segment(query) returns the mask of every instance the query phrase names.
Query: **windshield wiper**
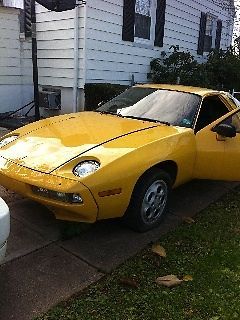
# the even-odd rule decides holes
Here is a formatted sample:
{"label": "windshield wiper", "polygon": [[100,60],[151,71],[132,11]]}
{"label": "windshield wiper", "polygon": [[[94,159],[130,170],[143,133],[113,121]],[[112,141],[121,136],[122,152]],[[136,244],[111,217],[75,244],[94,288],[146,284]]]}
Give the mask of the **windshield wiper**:
{"label": "windshield wiper", "polygon": [[108,114],[120,117],[124,117],[119,113],[118,113],[107,111],[98,110],[94,110],[94,112],[97,112],[101,114]]}
{"label": "windshield wiper", "polygon": [[166,121],[162,121],[160,120],[154,119],[143,117],[132,116],[128,115],[130,116],[124,115],[120,115],[123,117],[127,118],[140,120],[153,122],[156,123],[160,123],[168,126],[172,125],[170,123]]}
{"label": "windshield wiper", "polygon": [[115,114],[115,113],[107,111],[99,110],[94,110],[94,112],[95,112],[103,114]]}
{"label": "windshield wiper", "polygon": [[103,114],[109,114],[117,116],[123,118],[137,119],[138,120],[147,121],[156,123],[160,123],[168,126],[172,125],[169,122],[165,121],[163,121],[155,119],[148,118],[144,117],[140,117],[128,115],[123,115],[120,113],[116,113],[108,111],[95,110],[95,112],[97,112]]}

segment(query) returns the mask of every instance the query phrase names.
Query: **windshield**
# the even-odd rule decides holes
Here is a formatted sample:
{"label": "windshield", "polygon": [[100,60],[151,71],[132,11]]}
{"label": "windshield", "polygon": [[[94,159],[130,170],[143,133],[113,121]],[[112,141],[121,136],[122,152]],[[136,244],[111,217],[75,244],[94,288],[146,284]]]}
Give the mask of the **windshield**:
{"label": "windshield", "polygon": [[161,122],[165,122],[175,126],[192,127],[197,110],[201,100],[201,97],[194,94],[169,90],[139,87],[132,87],[103,105],[95,111],[100,112],[112,113],[120,116],[146,120],[153,120]]}

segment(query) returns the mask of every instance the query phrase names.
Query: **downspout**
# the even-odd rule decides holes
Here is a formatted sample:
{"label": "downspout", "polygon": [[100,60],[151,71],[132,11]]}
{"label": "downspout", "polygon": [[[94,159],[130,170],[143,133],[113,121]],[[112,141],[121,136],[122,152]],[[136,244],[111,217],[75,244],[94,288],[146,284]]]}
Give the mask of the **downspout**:
{"label": "downspout", "polygon": [[82,75],[81,79],[82,79],[80,86],[80,87],[83,91],[83,100],[82,98],[83,107],[85,107],[85,92],[86,74],[86,40],[87,34],[86,36],[87,24],[87,5],[86,1],[82,1],[83,5],[82,7],[83,11],[83,43],[82,50],[83,54],[82,61]]}
{"label": "downspout", "polygon": [[78,83],[79,63],[79,9],[78,2],[75,8],[74,27],[74,73],[73,92],[73,111],[74,113],[78,111]]}
{"label": "downspout", "polygon": [[[74,74],[73,95],[73,112],[75,112],[79,111],[78,108],[78,88],[83,89],[84,91],[85,84],[86,64],[85,57],[86,47],[85,49],[86,43],[86,1],[81,0],[77,1],[77,5],[75,9],[74,28]],[[83,36],[81,49],[82,51],[82,61],[81,70],[82,70],[81,81],[79,85],[79,71],[80,67],[79,58],[79,7],[82,12],[82,17],[83,25],[81,29],[83,29]],[[84,105],[84,97],[82,100],[82,104]]]}

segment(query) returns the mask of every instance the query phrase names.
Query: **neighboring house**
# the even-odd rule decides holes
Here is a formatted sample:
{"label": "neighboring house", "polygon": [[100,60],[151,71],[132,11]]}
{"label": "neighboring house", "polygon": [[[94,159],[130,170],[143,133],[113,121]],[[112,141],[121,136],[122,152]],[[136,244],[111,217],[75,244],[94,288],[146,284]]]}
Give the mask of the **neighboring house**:
{"label": "neighboring house", "polygon": [[[46,90],[61,89],[61,95],[62,113],[69,112],[82,108],[84,99],[84,87],[86,83],[106,83],[130,85],[133,79],[137,82],[146,82],[150,61],[156,57],[160,57],[162,51],[168,52],[171,45],[179,45],[180,50],[190,51],[201,61],[211,49],[216,48],[226,49],[231,43],[234,13],[233,0],[226,1],[206,0],[88,0],[79,2],[81,3],[77,9],[60,13],[50,12],[38,4],[37,9],[37,30],[40,85]],[[78,102],[76,106],[76,88],[78,88]],[[227,4],[226,8],[221,3]]]}
{"label": "neighboring house", "polygon": [[0,113],[15,110],[33,100],[31,60],[31,42],[25,40],[20,31],[20,19],[21,10],[10,6],[13,4],[11,0],[0,1]]}

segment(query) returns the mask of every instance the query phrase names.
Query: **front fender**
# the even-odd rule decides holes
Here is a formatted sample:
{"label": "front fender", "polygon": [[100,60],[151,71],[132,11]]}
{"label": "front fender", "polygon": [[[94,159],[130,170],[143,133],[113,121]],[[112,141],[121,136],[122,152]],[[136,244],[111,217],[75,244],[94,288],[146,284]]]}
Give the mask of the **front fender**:
{"label": "front fender", "polygon": [[[172,135],[159,139],[158,128],[154,128],[149,135],[150,130],[136,134],[127,136],[121,138],[104,144],[84,154],[84,156],[71,162],[54,172],[54,174],[73,176],[72,170],[75,165],[81,161],[89,159],[94,159],[101,162],[101,167],[97,172],[80,180],[92,193],[99,208],[98,219],[104,219],[123,216],[129,204],[134,187],[140,177],[150,168],[162,162],[169,160],[174,161],[178,167],[178,172],[175,184],[176,186],[192,178],[193,167],[195,159],[195,137],[192,130],[179,128],[174,130]],[[99,196],[103,193],[107,195],[107,191],[122,190],[114,195]]]}

